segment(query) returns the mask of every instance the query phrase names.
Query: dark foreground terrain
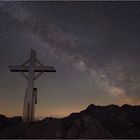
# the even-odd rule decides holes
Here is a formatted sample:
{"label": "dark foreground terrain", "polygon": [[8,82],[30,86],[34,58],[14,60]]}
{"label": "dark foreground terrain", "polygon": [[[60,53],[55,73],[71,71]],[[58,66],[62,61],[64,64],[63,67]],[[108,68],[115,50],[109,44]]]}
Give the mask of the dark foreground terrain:
{"label": "dark foreground terrain", "polygon": [[91,105],[86,109],[84,110],[79,113],[73,113],[69,116],[61,119],[49,118],[45,118],[44,120],[28,124],[29,123],[24,123],[21,118],[22,117],[18,117],[8,118],[3,115],[0,115],[0,138],[140,138],[140,106],[136,106],[124,105],[120,107],[116,105],[103,106],[99,106]]}

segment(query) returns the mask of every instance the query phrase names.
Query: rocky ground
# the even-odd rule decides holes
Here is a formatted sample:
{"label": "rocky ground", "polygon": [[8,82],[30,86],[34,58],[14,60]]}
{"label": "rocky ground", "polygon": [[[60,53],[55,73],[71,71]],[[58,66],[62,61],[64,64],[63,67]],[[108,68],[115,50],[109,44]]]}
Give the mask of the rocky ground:
{"label": "rocky ground", "polygon": [[51,118],[45,118],[44,120],[35,122],[33,123],[24,123],[20,117],[7,118],[6,116],[2,115],[0,115],[0,138],[134,138],[140,138],[140,106],[136,106],[124,105],[120,107],[116,105],[103,106],[99,106],[91,105],[86,109],[84,110],[79,113],[73,113],[67,117],[61,119]]}

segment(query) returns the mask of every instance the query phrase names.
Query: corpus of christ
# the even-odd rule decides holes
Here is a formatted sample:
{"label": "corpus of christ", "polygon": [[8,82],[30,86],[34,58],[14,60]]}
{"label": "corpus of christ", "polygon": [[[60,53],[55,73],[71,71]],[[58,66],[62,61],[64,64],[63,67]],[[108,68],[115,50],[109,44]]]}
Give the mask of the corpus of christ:
{"label": "corpus of christ", "polygon": [[[56,71],[53,66],[45,66],[36,58],[36,54],[35,50],[31,50],[30,58],[23,64],[19,66],[9,66],[10,71],[13,72],[19,72],[28,80],[27,85],[26,91],[24,99],[23,114],[23,121],[28,122],[33,122],[35,118],[35,104],[37,104],[37,88],[34,88],[34,81],[39,77],[45,72],[56,72]],[[25,73],[29,72],[28,73],[28,74]]]}

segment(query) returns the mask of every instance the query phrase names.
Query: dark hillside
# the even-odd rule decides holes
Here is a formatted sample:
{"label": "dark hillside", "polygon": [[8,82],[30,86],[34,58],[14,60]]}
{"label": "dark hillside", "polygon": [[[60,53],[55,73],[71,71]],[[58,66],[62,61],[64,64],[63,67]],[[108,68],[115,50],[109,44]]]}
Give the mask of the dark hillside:
{"label": "dark hillside", "polygon": [[120,107],[116,105],[101,106],[97,106],[92,104],[88,106],[88,108],[78,113],[73,113],[71,114],[67,117],[61,119],[53,118],[45,118],[44,120],[35,122],[33,123],[26,123],[22,121],[21,117],[17,117],[9,118],[3,115],[0,115],[0,138],[140,138],[140,106],[138,106],[124,105]]}

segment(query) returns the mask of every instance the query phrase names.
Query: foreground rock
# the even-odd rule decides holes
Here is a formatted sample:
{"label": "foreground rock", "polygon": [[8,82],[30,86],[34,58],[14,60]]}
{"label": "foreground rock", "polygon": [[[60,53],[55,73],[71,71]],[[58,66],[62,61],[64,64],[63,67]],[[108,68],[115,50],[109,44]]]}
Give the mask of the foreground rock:
{"label": "foreground rock", "polygon": [[4,115],[0,115],[0,138],[140,138],[140,106],[136,106],[124,105],[122,107],[116,106],[118,105],[100,106],[91,105],[86,109],[84,110],[79,113],[73,113],[69,116],[61,119],[49,118],[45,118],[44,120],[32,123],[24,123],[20,117],[8,118]]}

